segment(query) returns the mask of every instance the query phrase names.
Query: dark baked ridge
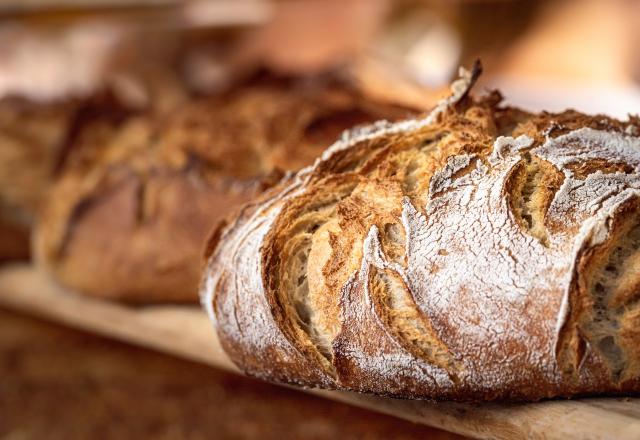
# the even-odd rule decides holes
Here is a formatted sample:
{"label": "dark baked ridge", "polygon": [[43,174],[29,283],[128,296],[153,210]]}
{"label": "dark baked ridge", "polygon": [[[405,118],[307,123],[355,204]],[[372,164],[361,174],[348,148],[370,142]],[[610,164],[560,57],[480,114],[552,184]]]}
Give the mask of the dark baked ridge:
{"label": "dark baked ridge", "polygon": [[475,76],[468,75],[454,85],[454,94],[425,119],[392,124],[382,123],[350,133],[327,150],[314,166],[295,175],[244,208],[230,224],[216,231],[211,240],[201,289],[203,303],[215,322],[222,344],[232,359],[248,374],[276,381],[404,397],[466,400],[533,399],[581,394],[640,391],[638,341],[639,304],[638,209],[640,194],[640,143],[637,118],[625,123],[601,115],[593,117],[574,112],[532,114],[502,106],[496,92],[476,101],[466,96]]}
{"label": "dark baked ridge", "polygon": [[36,232],[36,252],[39,264],[45,267],[64,285],[84,293],[132,302],[196,302],[203,244],[212,225],[235,207],[278,181],[284,170],[296,170],[311,163],[327,143],[348,127],[382,118],[398,119],[412,112],[407,107],[375,101],[339,72],[319,77],[294,80],[276,78],[240,85],[223,96],[192,101],[167,115],[144,115],[131,119],[104,144],[89,148],[74,156],[54,188]]}

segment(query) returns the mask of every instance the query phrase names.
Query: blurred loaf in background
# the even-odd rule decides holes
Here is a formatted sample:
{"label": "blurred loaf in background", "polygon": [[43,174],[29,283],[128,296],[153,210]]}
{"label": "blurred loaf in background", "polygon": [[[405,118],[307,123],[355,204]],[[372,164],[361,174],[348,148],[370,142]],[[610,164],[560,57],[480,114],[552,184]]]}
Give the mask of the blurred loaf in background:
{"label": "blurred loaf in background", "polygon": [[86,147],[94,148],[107,140],[118,127],[131,116],[141,113],[157,113],[186,99],[186,92],[168,66],[149,61],[133,64],[123,63],[126,52],[131,51],[130,40],[116,29],[98,28],[83,25],[66,29],[16,26],[0,28],[0,173],[0,260],[22,259],[30,256],[29,233],[44,204],[51,184],[62,172],[74,151]]}
{"label": "blurred loaf in background", "polygon": [[316,157],[346,129],[381,119],[396,120],[415,113],[418,109],[371,97],[345,72],[279,78],[267,72],[257,72],[254,77],[218,96],[192,100],[163,115],[132,118],[98,147],[78,151],[51,190],[36,232],[37,262],[48,269],[59,282],[76,291],[109,298],[135,302],[195,302],[202,254],[206,237],[215,223],[252,197],[278,182],[283,173],[312,164]]}

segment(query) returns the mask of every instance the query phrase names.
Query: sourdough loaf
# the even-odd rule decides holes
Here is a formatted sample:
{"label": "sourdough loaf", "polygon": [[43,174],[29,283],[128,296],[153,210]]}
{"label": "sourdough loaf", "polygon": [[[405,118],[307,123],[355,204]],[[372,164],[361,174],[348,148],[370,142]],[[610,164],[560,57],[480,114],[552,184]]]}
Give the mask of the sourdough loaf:
{"label": "sourdough loaf", "polygon": [[497,91],[476,100],[467,95],[479,72],[479,67],[453,84],[452,94],[424,118],[394,123],[381,122],[347,133],[320,156],[314,165],[284,179],[280,184],[242,208],[234,218],[219,227],[211,237],[201,287],[201,299],[215,324],[221,343],[233,361],[249,375],[278,382],[401,397],[482,401],[497,399],[534,400],[556,396],[640,392],[640,121],[635,117],[624,123],[601,115],[591,117],[574,111],[534,114],[501,105]]}
{"label": "sourdough loaf", "polygon": [[38,262],[66,286],[83,293],[132,302],[197,302],[202,253],[207,235],[216,220],[228,214],[229,210],[277,182],[285,170],[298,169],[312,162],[329,140],[348,127],[382,118],[399,119],[412,112],[406,107],[372,99],[345,75],[337,72],[308,77],[286,78],[261,72],[244,84],[239,84],[225,95],[194,100],[161,117],[149,116],[132,119],[103,146],[73,159],[56,184],[37,228],[35,245]]}

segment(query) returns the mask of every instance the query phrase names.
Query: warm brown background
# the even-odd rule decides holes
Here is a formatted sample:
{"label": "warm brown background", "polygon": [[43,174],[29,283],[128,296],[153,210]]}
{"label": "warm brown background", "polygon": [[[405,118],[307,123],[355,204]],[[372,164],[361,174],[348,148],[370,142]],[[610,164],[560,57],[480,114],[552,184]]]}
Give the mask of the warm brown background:
{"label": "warm brown background", "polygon": [[0,309],[0,439],[74,439],[79,438],[114,439],[144,438],[165,439],[204,439],[219,438],[277,440],[292,438],[319,439],[459,439],[463,437],[311,396],[295,391],[222,372],[216,369],[77,331]]}

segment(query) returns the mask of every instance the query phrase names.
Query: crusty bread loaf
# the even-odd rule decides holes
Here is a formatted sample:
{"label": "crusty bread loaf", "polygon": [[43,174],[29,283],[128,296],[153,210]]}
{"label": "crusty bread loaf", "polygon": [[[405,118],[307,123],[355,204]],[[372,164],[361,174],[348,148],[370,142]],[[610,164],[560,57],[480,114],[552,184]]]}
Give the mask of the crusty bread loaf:
{"label": "crusty bread loaf", "polygon": [[382,118],[400,119],[413,112],[409,108],[372,99],[340,72],[303,78],[281,78],[264,72],[220,97],[205,98],[188,103],[163,118],[141,117],[130,121],[102,148],[91,149],[92,156],[75,157],[53,189],[50,199],[36,231],[36,252],[38,262],[45,267],[64,285],[84,293],[132,302],[197,302],[202,253],[207,235],[216,220],[228,214],[229,210],[278,181],[285,170],[298,169],[312,162],[329,140],[348,127]]}
{"label": "crusty bread loaf", "polygon": [[57,172],[63,165],[72,145],[79,149],[81,144],[95,142],[117,126],[132,111],[107,92],[96,93],[84,98],[68,98],[57,101],[40,102],[30,98],[13,96],[0,99],[0,238],[0,260],[29,257],[29,236],[32,225],[46,197],[48,189]]}
{"label": "crusty bread loaf", "polygon": [[315,165],[283,180],[279,185],[252,202],[212,235],[201,287],[202,300],[216,326],[221,343],[233,361],[249,375],[290,384],[348,390],[409,398],[472,400],[514,399],[531,400],[559,396],[640,391],[640,120],[621,122],[602,116],[588,116],[575,112],[533,114],[500,105],[501,97],[495,92],[476,100],[467,95],[480,69],[454,82],[453,93],[426,118],[392,124],[381,122],[345,135],[322,155]]}

